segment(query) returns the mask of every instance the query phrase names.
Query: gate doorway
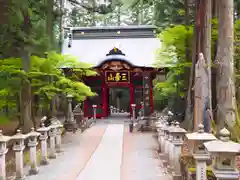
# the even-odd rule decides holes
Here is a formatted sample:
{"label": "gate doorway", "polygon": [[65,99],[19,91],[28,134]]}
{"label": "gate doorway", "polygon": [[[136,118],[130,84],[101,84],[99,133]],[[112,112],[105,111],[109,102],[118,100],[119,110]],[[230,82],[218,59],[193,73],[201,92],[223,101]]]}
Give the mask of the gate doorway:
{"label": "gate doorway", "polygon": [[[116,108],[120,111],[118,112],[130,112],[130,93],[129,88],[125,87],[110,87],[109,90],[109,103],[108,101],[109,107],[108,105],[109,109],[111,106]],[[111,112],[110,115],[112,115]],[[110,112],[110,109],[109,110]]]}

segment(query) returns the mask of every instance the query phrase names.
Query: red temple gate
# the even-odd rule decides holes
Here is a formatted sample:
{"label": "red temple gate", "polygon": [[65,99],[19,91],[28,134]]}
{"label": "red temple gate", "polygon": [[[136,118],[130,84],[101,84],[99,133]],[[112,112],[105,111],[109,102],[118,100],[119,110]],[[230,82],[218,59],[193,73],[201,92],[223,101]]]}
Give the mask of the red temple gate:
{"label": "red temple gate", "polygon": [[115,87],[121,88],[125,88],[129,89],[129,93],[130,97],[129,101],[128,112],[132,113],[131,104],[136,104],[136,111],[137,113],[141,107],[142,109],[142,103],[144,100],[144,74],[148,74],[150,84],[148,84],[148,98],[149,104],[146,105],[150,107],[150,112],[154,111],[152,87],[152,78],[153,80],[158,72],[159,74],[159,69],[152,68],[148,67],[142,67],[136,66],[132,64],[126,59],[124,55],[119,49],[115,48],[109,52],[104,60],[98,65],[94,69],[98,72],[97,76],[85,78],[85,83],[92,88],[92,90],[98,94],[98,96],[89,98],[84,101],[84,117],[93,117],[93,110],[92,105],[97,105],[97,118],[107,117],[110,115],[109,106],[109,89]]}

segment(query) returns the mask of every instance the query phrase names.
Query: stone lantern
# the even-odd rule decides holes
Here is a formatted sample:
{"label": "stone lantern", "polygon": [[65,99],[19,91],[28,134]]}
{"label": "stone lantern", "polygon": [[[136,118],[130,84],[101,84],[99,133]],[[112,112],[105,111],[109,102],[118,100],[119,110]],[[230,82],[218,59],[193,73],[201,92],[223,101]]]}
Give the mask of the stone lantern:
{"label": "stone lantern", "polygon": [[237,154],[239,154],[240,150],[240,144],[234,142],[230,140],[229,135],[230,137],[230,132],[225,128],[220,131],[220,139],[204,143],[204,145],[209,153],[214,157],[214,161],[213,172],[215,176],[218,180],[238,180],[239,178],[239,173],[236,167],[235,159]]}
{"label": "stone lantern", "polygon": [[56,140],[55,138],[56,146],[56,152],[58,153],[62,152],[61,143],[62,145],[62,139],[61,141],[62,135],[62,130],[63,126],[60,121],[58,122],[60,123],[56,124]]}
{"label": "stone lantern", "polygon": [[113,113],[114,109],[113,106],[110,106],[110,113],[113,114],[114,112]]}
{"label": "stone lantern", "polygon": [[166,136],[165,131],[166,126],[167,122],[164,118],[161,125],[161,132],[159,136],[160,138],[161,143],[160,144],[161,151],[162,157],[164,155],[165,151],[165,144],[166,140],[165,142],[166,137],[164,136]]}
{"label": "stone lantern", "polygon": [[193,156],[196,161],[196,180],[206,180],[206,169],[207,171],[206,164],[207,160],[211,159],[210,158],[210,156],[207,152],[205,148],[203,143],[207,142],[208,141],[216,140],[216,138],[213,134],[204,132],[204,126],[201,124],[199,124],[197,132],[191,133],[186,134],[187,139],[194,142]]}
{"label": "stone lantern", "polygon": [[29,138],[28,139],[28,145],[30,149],[30,163],[31,163],[30,167],[29,174],[38,174],[37,162],[36,149],[38,143],[37,139],[39,135],[40,137],[40,133],[37,132],[33,129],[35,128],[32,128],[30,133],[28,133]]}
{"label": "stone lantern", "polygon": [[173,134],[175,127],[175,121],[173,121],[170,123],[170,127],[168,129],[169,134],[168,139],[168,155],[167,153],[168,157],[167,159],[168,161],[168,170],[170,173],[173,168],[173,156],[172,158],[174,151],[174,146],[172,142],[173,142],[173,136],[174,138]]}
{"label": "stone lantern", "polygon": [[4,136],[2,132],[2,130],[0,130],[0,160],[1,164],[0,169],[0,178],[1,176],[3,180],[6,180],[6,162],[5,158],[8,151],[7,146],[7,142],[12,139],[11,138],[10,136]]}
{"label": "stone lantern", "polygon": [[13,151],[15,152],[15,156],[16,172],[16,179],[24,179],[24,168],[23,155],[23,151],[25,148],[24,141],[27,137],[28,139],[28,135],[23,134],[22,135],[21,130],[18,129],[16,134],[14,136],[13,135],[11,139],[14,140]]}
{"label": "stone lantern", "polygon": [[92,105],[93,111],[93,117],[95,124],[96,122],[96,115],[97,105]]}
{"label": "stone lantern", "polygon": [[40,163],[41,165],[45,165],[49,164],[48,157],[47,146],[48,132],[50,129],[49,127],[45,127],[44,124],[45,123],[42,123],[40,128],[36,130],[39,132],[40,132],[40,138],[39,138],[41,142],[41,159]]}
{"label": "stone lantern", "polygon": [[75,133],[78,127],[78,126],[74,118],[73,112],[72,109],[72,100],[73,96],[71,95],[67,95],[68,107],[68,111],[66,119],[64,123],[64,126],[67,131],[71,131]]}
{"label": "stone lantern", "polygon": [[136,118],[136,110],[135,112],[136,108],[136,104],[131,104],[132,112],[132,114],[133,122]]}
{"label": "stone lantern", "polygon": [[180,180],[182,176],[181,171],[180,163],[180,159],[182,147],[184,141],[184,137],[186,133],[186,130],[182,128],[180,128],[180,124],[179,122],[175,122],[175,126],[172,130],[171,133],[173,137],[172,141],[173,147],[172,151],[170,152],[172,155],[170,161],[170,165],[172,165],[172,174],[173,180]]}
{"label": "stone lantern", "polygon": [[57,129],[59,128],[59,124],[55,122],[53,123],[48,127],[50,128],[49,133],[49,139],[50,147],[49,158],[51,159],[55,159],[56,157],[56,141]]}
{"label": "stone lantern", "polygon": [[157,134],[158,138],[158,142],[159,146],[158,151],[160,153],[163,151],[162,146],[163,142],[164,144],[163,140],[164,134],[163,127],[164,129],[164,124],[163,119],[161,119],[155,123],[156,125],[158,136]]}
{"label": "stone lantern", "polygon": [[170,126],[169,122],[165,121],[165,125],[163,129],[164,133],[164,148],[163,152],[160,156],[163,161],[163,164],[166,165],[167,165],[168,161],[168,157],[169,149],[168,150],[169,146],[169,142],[168,140],[169,136],[169,132],[168,130]]}

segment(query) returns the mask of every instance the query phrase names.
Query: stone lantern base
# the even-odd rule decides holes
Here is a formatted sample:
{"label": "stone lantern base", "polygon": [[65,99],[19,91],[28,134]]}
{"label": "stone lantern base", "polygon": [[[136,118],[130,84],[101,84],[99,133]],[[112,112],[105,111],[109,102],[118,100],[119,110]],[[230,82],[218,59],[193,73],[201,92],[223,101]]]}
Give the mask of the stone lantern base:
{"label": "stone lantern base", "polygon": [[29,175],[35,175],[39,173],[39,170],[36,168],[31,168],[29,171]]}
{"label": "stone lantern base", "polygon": [[183,178],[181,174],[177,174],[173,172],[172,175],[172,180],[182,180]]}
{"label": "stone lantern base", "polygon": [[74,121],[65,121],[64,123],[64,127],[66,130],[66,131],[75,133],[76,132],[78,128],[78,124]]}

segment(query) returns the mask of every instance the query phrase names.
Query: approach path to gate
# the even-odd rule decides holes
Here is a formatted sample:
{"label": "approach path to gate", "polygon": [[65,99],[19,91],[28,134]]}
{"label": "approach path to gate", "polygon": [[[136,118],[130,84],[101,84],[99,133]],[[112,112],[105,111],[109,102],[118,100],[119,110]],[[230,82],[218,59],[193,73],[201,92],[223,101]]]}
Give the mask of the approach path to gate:
{"label": "approach path to gate", "polygon": [[26,177],[29,180],[160,180],[167,180],[169,179],[161,167],[161,163],[159,159],[157,159],[156,152],[156,147],[157,145],[151,133],[141,133],[139,132],[129,133],[127,125],[123,123],[97,123],[96,125],[87,130],[83,133],[78,132],[74,134],[69,133],[63,140],[63,152],[58,155],[57,159],[51,160],[49,165],[45,166],[40,166],[38,175]]}

